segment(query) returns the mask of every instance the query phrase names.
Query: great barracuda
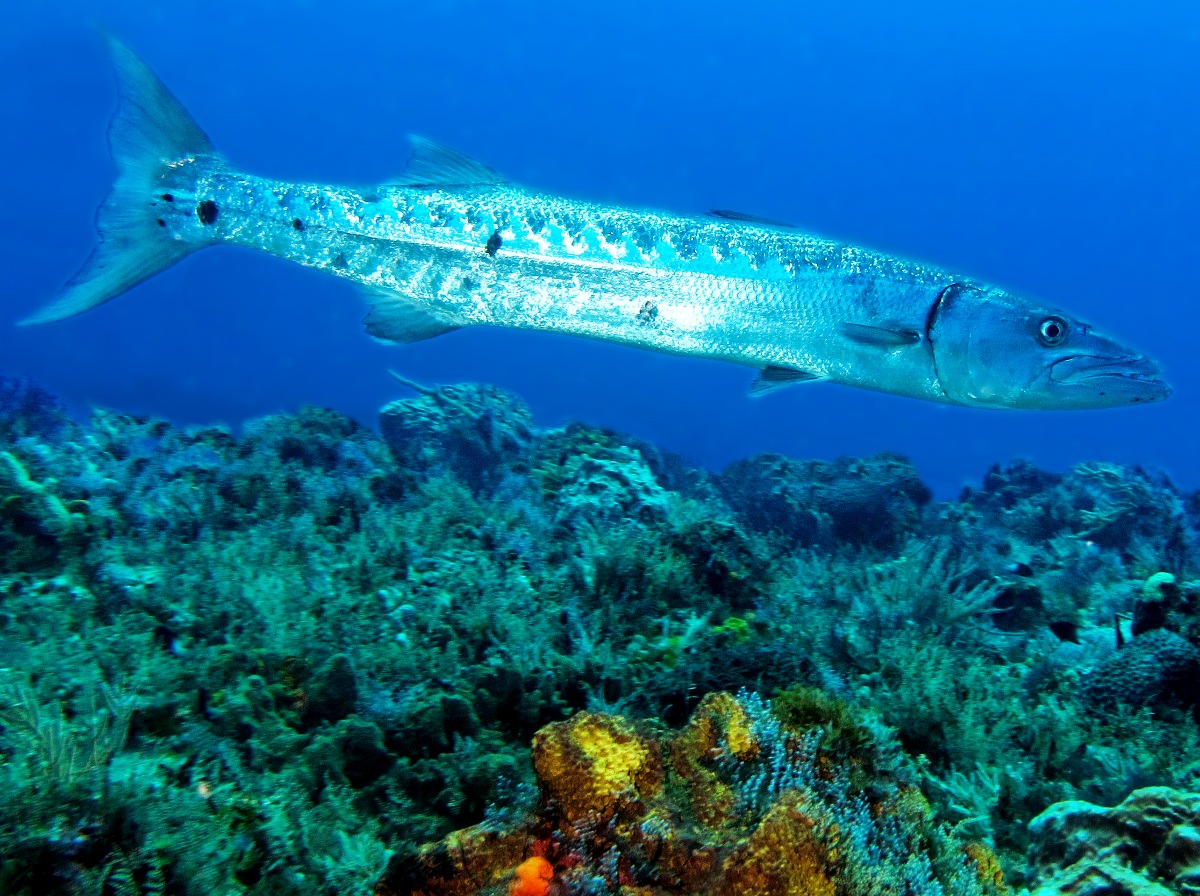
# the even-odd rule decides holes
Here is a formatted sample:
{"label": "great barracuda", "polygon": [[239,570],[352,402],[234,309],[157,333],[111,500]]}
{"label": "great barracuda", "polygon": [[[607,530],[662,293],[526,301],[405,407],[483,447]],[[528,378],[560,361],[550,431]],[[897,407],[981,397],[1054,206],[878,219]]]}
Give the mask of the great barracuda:
{"label": "great barracuda", "polygon": [[629,209],[541,194],[509,183],[492,169],[428,140],[415,139],[407,171],[397,182],[371,189],[289,183],[248,175],[231,168],[178,100],[133,52],[110,37],[120,97],[108,134],[118,177],[97,215],[100,244],[58,299],[23,323],[58,321],[104,303],[200,248],[225,243],[259,250],[360,283],[370,291],[369,334],[398,344],[425,339],[468,325],[487,325],[565,333],[665,352],[718,359],[758,368],[755,393],[798,382],[823,380],[932,401],[991,408],[1048,409],[1097,408],[1163,400],[1170,392],[1152,361],[1066,313],[946,270],[803,233],[773,222],[721,210],[702,217]]}

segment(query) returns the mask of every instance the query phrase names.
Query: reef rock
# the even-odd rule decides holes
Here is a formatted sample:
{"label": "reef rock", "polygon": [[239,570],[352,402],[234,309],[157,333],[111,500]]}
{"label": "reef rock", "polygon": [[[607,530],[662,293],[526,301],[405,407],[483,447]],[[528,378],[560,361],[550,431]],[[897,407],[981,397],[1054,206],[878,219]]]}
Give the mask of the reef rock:
{"label": "reef rock", "polygon": [[1117,807],[1107,808],[1082,801],[1068,801],[1054,804],[1029,824],[1034,843],[1028,859],[1033,896],[1171,896],[1200,893],[1200,795],[1161,786],[1136,790]]}
{"label": "reef rock", "polygon": [[863,459],[841,459],[835,462],[799,461],[776,455],[762,455],[730,465],[718,481],[724,497],[749,527],[759,531],[780,531],[789,535],[799,545],[814,545],[841,541],[880,548],[899,542],[919,524],[920,510],[933,497],[909,461],[887,454]]}
{"label": "reef rock", "polygon": [[534,438],[534,422],[530,410],[519,398],[494,386],[467,384],[432,389],[410,384],[421,392],[420,397],[390,402],[380,412],[380,432],[401,466],[414,472],[425,473],[446,470],[457,476],[474,491],[491,492],[508,471],[527,464],[527,454]]}
{"label": "reef rock", "polygon": [[651,471],[637,452],[622,446],[616,446],[600,454],[581,457],[558,492],[559,510],[555,520],[563,525],[586,521],[595,525],[618,525],[629,519],[646,524],[665,519],[668,508],[668,494],[658,485]]}
{"label": "reef rock", "polygon": [[60,438],[72,422],[66,408],[56,396],[25,378],[0,374],[0,440],[7,442],[26,436],[35,436],[49,440]]}

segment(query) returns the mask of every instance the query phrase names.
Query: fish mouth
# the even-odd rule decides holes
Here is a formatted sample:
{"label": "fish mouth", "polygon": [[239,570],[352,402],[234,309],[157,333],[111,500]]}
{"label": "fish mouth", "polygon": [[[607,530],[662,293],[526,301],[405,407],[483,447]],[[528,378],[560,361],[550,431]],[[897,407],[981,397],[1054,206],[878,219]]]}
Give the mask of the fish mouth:
{"label": "fish mouth", "polygon": [[1098,395],[1124,399],[1133,402],[1157,401],[1167,398],[1172,389],[1162,378],[1158,365],[1147,357],[1130,355],[1117,357],[1080,354],[1062,358],[1051,365],[1049,377],[1052,382],[1064,385],[1083,387],[1096,391]]}

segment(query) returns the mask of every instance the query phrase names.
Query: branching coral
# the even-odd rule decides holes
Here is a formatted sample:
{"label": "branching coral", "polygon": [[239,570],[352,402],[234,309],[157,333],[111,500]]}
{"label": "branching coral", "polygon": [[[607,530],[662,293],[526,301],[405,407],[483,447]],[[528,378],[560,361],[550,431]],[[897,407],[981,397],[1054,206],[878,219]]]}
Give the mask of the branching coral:
{"label": "branching coral", "polygon": [[13,502],[20,502],[23,508],[35,521],[45,535],[58,539],[65,538],[81,532],[86,526],[86,518],[83,514],[70,510],[53,489],[53,482],[39,482],[32,478],[20,460],[9,451],[0,451],[0,508]]}

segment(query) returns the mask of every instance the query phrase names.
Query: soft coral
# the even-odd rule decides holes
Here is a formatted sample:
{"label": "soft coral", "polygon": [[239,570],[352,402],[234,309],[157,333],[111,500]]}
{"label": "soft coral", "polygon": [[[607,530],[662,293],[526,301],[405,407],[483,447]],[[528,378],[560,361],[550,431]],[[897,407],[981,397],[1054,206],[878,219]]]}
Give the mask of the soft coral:
{"label": "soft coral", "polygon": [[509,887],[509,896],[549,896],[554,874],[553,868],[549,861],[539,856],[534,856],[527,859],[516,868],[514,878]]}

